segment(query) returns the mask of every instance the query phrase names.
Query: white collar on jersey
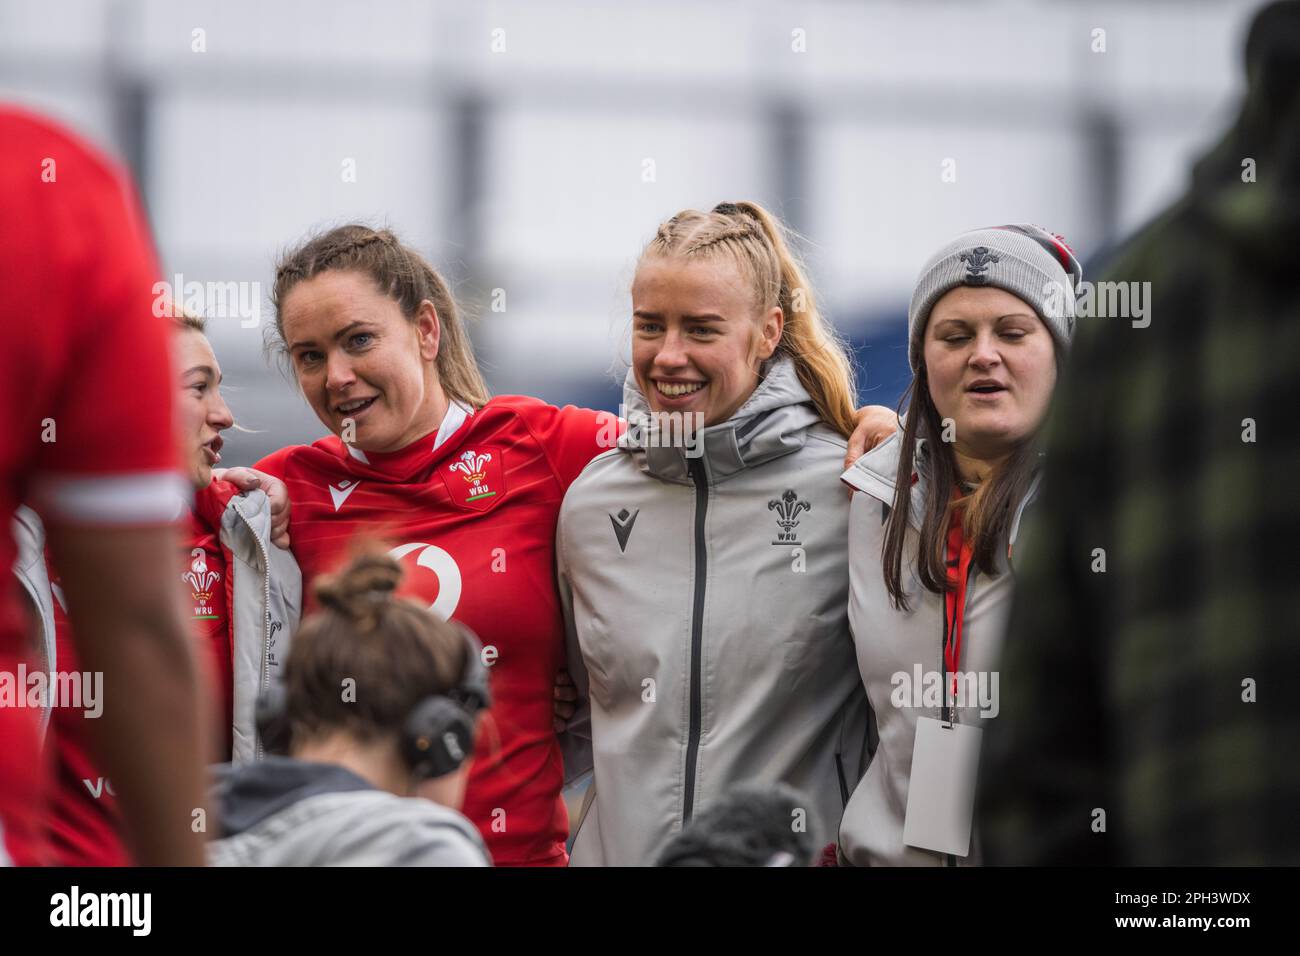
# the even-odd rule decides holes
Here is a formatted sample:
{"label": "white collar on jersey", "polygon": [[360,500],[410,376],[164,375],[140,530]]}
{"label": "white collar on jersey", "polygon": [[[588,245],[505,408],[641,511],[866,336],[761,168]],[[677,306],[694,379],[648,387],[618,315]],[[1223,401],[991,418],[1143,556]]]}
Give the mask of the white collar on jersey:
{"label": "white collar on jersey", "polygon": [[[455,433],[472,413],[470,409],[455,400],[451,400],[446,414],[438,431],[431,451],[436,451],[451,435]],[[366,464],[370,464],[365,452],[349,444],[345,444],[347,451],[354,459]]]}
{"label": "white collar on jersey", "polygon": [[462,426],[471,413],[469,408],[452,399],[447,412],[437,433],[433,447],[430,451],[435,451]]}

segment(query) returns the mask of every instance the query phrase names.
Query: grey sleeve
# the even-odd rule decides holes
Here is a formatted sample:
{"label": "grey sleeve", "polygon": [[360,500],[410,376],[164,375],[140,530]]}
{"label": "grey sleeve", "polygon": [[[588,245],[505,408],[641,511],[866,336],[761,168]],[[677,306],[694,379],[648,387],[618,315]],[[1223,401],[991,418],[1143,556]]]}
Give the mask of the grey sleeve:
{"label": "grey sleeve", "polygon": [[558,735],[559,743],[564,763],[564,787],[569,788],[591,773],[594,761],[591,744],[589,682],[577,636],[572,604],[572,592],[563,548],[564,528],[564,515],[562,509],[557,526],[556,537],[557,589],[564,621],[566,640],[566,669],[572,678],[579,695],[578,707],[565,730]]}

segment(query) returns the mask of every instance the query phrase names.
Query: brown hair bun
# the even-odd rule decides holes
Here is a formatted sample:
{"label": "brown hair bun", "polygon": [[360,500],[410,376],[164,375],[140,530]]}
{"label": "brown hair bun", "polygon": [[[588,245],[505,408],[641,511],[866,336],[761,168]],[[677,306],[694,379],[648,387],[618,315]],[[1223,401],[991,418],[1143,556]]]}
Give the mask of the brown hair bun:
{"label": "brown hair bun", "polygon": [[361,554],[348,566],[339,573],[319,577],[312,588],[320,607],[330,609],[343,616],[364,634],[376,626],[383,605],[391,600],[403,576],[402,568],[396,560],[384,553]]}
{"label": "brown hair bun", "polygon": [[286,708],[294,742],[343,729],[365,740],[399,736],[412,709],[425,697],[446,693],[459,684],[469,648],[459,627],[435,615],[425,604],[395,594],[403,578],[403,567],[380,545],[373,542],[362,549],[340,572],[318,578],[312,590],[320,606],[304,620],[294,638],[285,665]]}

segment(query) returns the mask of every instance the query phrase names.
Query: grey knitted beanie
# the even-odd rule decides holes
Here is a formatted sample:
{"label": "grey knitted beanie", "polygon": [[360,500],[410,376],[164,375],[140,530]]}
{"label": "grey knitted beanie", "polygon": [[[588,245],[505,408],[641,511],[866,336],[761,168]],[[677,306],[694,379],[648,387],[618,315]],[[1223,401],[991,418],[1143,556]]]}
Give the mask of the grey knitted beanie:
{"label": "grey knitted beanie", "polygon": [[909,362],[914,373],[920,365],[924,332],[933,306],[949,291],[961,285],[996,287],[1017,296],[1032,307],[1058,344],[1067,351],[1075,326],[1075,294],[1083,273],[1077,259],[1064,241],[1036,225],[1015,224],[968,231],[949,242],[930,258],[922,270],[909,306]]}

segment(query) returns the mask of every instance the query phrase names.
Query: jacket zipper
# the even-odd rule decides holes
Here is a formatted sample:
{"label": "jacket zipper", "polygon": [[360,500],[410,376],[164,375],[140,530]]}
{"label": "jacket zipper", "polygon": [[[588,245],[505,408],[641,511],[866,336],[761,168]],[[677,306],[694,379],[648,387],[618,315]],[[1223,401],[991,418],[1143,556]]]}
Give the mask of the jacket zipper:
{"label": "jacket zipper", "polygon": [[[267,689],[269,684],[268,665],[271,635],[270,620],[270,580],[269,557],[261,539],[240,507],[236,504],[235,511],[249,530],[257,544],[263,563],[264,601],[262,607],[262,613],[264,633],[264,643],[259,684],[259,694]],[[260,760],[264,755],[261,737],[254,727],[255,745],[255,760]]]}
{"label": "jacket zipper", "polygon": [[692,626],[689,726],[683,806],[683,826],[691,822],[693,810],[695,777],[701,729],[701,709],[702,631],[707,565],[705,534],[708,494],[707,478],[701,459],[693,458],[689,460],[688,470],[694,482],[696,495],[695,522],[695,566]]}

